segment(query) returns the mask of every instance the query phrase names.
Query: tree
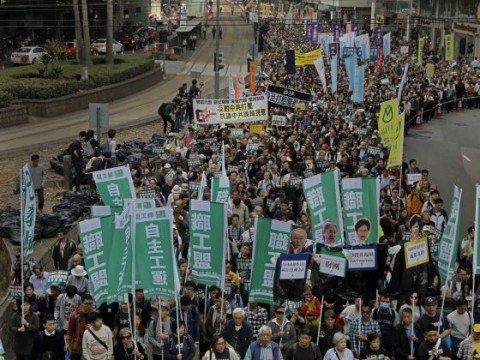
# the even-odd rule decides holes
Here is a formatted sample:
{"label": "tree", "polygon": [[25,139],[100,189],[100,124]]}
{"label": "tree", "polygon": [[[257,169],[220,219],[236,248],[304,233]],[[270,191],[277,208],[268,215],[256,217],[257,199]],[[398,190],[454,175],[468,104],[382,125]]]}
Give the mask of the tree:
{"label": "tree", "polygon": [[87,0],[81,0],[82,12],[82,19],[83,37],[84,41],[83,48],[83,60],[85,60],[81,63],[85,66],[90,66],[92,65],[90,49],[90,43],[91,43],[90,39],[89,24],[88,11]]}
{"label": "tree", "polygon": [[59,78],[63,71],[63,70],[58,61],[66,56],[62,43],[57,40],[46,40],[44,47],[45,53],[41,57],[42,66],[38,70],[41,77],[48,79],[52,79]]}
{"label": "tree", "polygon": [[83,64],[83,57],[84,45],[82,31],[80,16],[78,0],[73,0],[73,8],[75,25],[76,47],[77,47],[76,56],[79,61],[80,64]]}
{"label": "tree", "polygon": [[107,0],[107,19],[106,40],[107,40],[106,47],[106,63],[108,64],[112,64],[114,63],[113,58],[113,0]]}

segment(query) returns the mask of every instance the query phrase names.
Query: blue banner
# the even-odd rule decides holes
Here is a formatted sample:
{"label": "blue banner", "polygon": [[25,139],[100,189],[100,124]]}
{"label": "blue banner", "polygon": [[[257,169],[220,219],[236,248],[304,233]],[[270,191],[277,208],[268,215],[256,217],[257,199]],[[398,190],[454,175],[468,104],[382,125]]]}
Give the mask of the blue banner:
{"label": "blue banner", "polygon": [[337,79],[338,77],[338,55],[334,55],[331,59],[331,76],[332,80],[331,89],[332,93],[336,93],[338,89]]}
{"label": "blue banner", "polygon": [[370,50],[370,61],[377,61],[378,57],[378,48],[374,47],[371,47]]}
{"label": "blue banner", "polygon": [[348,77],[349,83],[349,91],[353,91],[354,83],[354,76],[356,61],[356,56],[354,55],[347,55],[349,56],[344,56],[344,63]]}
{"label": "blue banner", "polygon": [[406,63],[404,68],[404,72],[402,78],[398,91],[397,97],[399,104],[400,102],[404,86],[407,80],[409,67],[409,63]]}
{"label": "blue banner", "polygon": [[365,68],[362,64],[361,66],[356,65],[355,67],[354,82],[352,101],[354,103],[360,103],[364,101],[364,95],[365,73]]}
{"label": "blue banner", "polygon": [[333,40],[334,42],[338,42],[340,38],[341,34],[341,25],[337,23],[333,25]]}

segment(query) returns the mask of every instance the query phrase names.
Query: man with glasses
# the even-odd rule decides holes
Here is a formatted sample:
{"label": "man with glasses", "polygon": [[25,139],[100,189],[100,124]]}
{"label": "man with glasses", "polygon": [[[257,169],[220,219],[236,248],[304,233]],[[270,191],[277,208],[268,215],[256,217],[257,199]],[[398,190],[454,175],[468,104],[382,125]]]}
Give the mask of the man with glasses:
{"label": "man with glasses", "polygon": [[71,360],[82,360],[82,345],[83,335],[87,328],[91,327],[91,323],[88,318],[88,314],[93,311],[93,307],[94,303],[93,298],[90,294],[84,294],[81,299],[81,303],[76,310],[70,316],[66,338],[67,351],[70,355]]}
{"label": "man with glasses", "polygon": [[381,330],[377,321],[372,319],[371,318],[372,309],[368,303],[362,303],[361,308],[361,318],[352,322],[350,329],[350,345],[354,354],[358,357],[360,353],[367,345],[367,338],[369,334],[374,333],[381,334]]}
{"label": "man with glasses", "polygon": [[287,352],[290,347],[296,342],[297,338],[295,328],[293,324],[285,317],[285,308],[282,304],[275,309],[275,317],[270,321],[269,321],[268,325],[272,330],[272,335],[271,339],[279,344],[282,355],[285,358]]}

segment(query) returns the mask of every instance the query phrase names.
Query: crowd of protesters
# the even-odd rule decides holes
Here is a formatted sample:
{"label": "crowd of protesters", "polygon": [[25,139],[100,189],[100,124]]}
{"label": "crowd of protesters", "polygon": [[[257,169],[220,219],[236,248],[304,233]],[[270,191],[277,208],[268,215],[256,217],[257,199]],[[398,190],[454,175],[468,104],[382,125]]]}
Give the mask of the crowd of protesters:
{"label": "crowd of protesters", "polygon": [[[305,51],[316,47],[306,42],[300,26],[288,28],[273,21],[266,36],[266,49],[262,58],[262,77],[256,85],[260,94],[271,84],[313,94],[313,100],[302,109],[271,108],[273,114],[286,114],[286,126],[268,126],[259,133],[251,133],[245,124],[242,138],[233,138],[230,126],[189,127],[185,134],[168,133],[164,156],[140,161],[140,167],[131,169],[136,191],[152,190],[159,206],[172,207],[174,215],[173,237],[182,283],[182,294],[178,303],[161,299],[147,299],[139,288],[122,303],[94,304],[83,260],[82,246],[61,231],[53,252],[54,270],[67,270],[71,274],[64,285],[47,288],[48,272],[38,265],[24,287],[25,303],[19,302],[11,322],[17,359],[63,359],[66,351],[72,360],[89,359],[143,360],[150,356],[155,360],[229,359],[266,360],[321,360],[379,359],[418,360],[476,359],[480,342],[480,302],[471,300],[478,295],[472,287],[473,226],[459,243],[458,258],[453,278],[442,285],[433,255],[429,264],[409,269],[402,267],[397,257],[404,242],[428,236],[430,247],[434,249],[448,219],[441,195],[426,169],[414,159],[403,165],[403,171],[387,169],[388,149],[383,148],[377,129],[379,103],[396,97],[406,60],[411,63],[401,102],[411,126],[416,124],[418,112],[423,108],[425,122],[432,117],[441,102],[441,111],[452,111],[460,107],[478,107],[480,103],[475,96],[480,93],[477,77],[478,64],[450,64],[429,53],[419,66],[412,56],[400,54],[398,41],[393,40],[391,56],[384,59],[381,70],[366,62],[365,102],[360,105],[350,103],[347,76],[342,66],[339,71],[339,91],[333,95],[324,91],[313,66],[298,68],[295,75],[286,75],[284,64],[285,48]],[[261,216],[292,223],[295,228],[291,235],[290,253],[316,253],[319,247],[312,244],[312,226],[301,185],[291,183],[291,179],[307,177],[327,171],[339,171],[342,177],[379,177],[381,185],[379,216],[383,234],[378,241],[384,255],[377,271],[365,273],[348,273],[344,279],[319,274],[312,261],[312,274],[299,302],[288,302],[275,306],[248,302],[248,287],[251,269],[244,264],[251,262],[255,218]],[[221,149],[222,143],[231,187],[228,234],[230,256],[225,265],[226,283],[222,289],[196,284],[191,277],[188,254],[189,238],[188,213],[190,199],[197,199],[203,173],[207,181],[203,199],[209,199],[211,182],[222,168]],[[92,134],[83,133],[70,146],[75,168],[82,174],[83,155],[96,149]],[[110,159],[115,156],[115,132],[111,131],[100,162],[91,171],[114,166]],[[195,82],[189,90],[183,84],[176,99],[183,104],[200,93]],[[168,123],[173,124],[174,107],[162,113],[166,132]],[[426,79],[425,64],[430,62],[436,65],[434,76]],[[422,174],[418,182],[407,184],[407,174]],[[255,151],[247,150],[249,144],[257,144]],[[369,153],[369,147],[377,147],[379,152]],[[83,182],[78,178],[77,190]]]}

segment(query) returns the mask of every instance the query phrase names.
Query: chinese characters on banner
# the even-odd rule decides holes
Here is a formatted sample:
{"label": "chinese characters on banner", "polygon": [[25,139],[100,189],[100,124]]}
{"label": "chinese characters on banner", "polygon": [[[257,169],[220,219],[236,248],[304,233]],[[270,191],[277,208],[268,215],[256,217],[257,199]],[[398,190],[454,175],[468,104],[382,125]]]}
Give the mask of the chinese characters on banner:
{"label": "chinese characters on banner", "polygon": [[378,202],[380,186],[378,178],[346,178],[342,180],[342,201],[344,212],[344,218],[347,244],[353,246],[358,245],[377,244],[379,235],[379,209]]}
{"label": "chinese characters on banner", "polygon": [[135,199],[136,197],[131,174],[128,166],[124,166],[122,167],[117,167],[98,171],[91,173],[96,184],[97,190],[99,193],[104,204],[110,206],[124,206],[124,199]]}
{"label": "chinese characters on banner", "polygon": [[228,204],[230,199],[230,182],[228,177],[221,176],[219,177],[215,177],[211,179],[212,183],[211,200],[216,203]]}
{"label": "chinese characters on banner", "polygon": [[180,283],[175,258],[173,245],[172,222],[173,216],[170,209],[166,209],[152,208],[153,209],[135,211],[135,248],[136,266],[135,270],[137,287],[143,289],[146,297],[159,296],[171,299],[175,299],[180,289]]}
{"label": "chinese characters on banner", "polygon": [[268,115],[267,100],[265,95],[257,95],[259,96],[254,96],[235,99],[194,99],[193,108],[196,122],[201,125],[211,124],[226,123],[253,122],[260,122],[268,119]]}
{"label": "chinese characters on banner", "polygon": [[402,164],[403,155],[404,133],[405,116],[405,112],[401,113],[403,114],[398,115],[398,119],[396,128],[393,140],[391,145],[390,152],[388,159],[387,170],[395,167],[400,167]]}
{"label": "chinese characters on banner", "polygon": [[275,266],[274,258],[281,253],[287,253],[290,241],[291,224],[271,219],[256,217],[253,251],[253,257],[252,274],[250,288],[249,302],[259,302],[271,304],[276,304],[273,293]]}
{"label": "chinese characters on banner", "polygon": [[312,65],[316,59],[317,59],[323,55],[323,52],[321,48],[317,49],[309,52],[303,53],[296,51],[295,52],[295,66],[301,66]]}
{"label": "chinese characters on banner", "polygon": [[214,285],[223,289],[225,274],[225,247],[227,227],[227,206],[223,203],[211,203],[207,201],[197,200],[190,200],[189,222],[190,232],[190,254],[191,258],[192,274],[194,281],[210,286]]}
{"label": "chinese characters on banner", "polygon": [[78,225],[79,237],[83,246],[83,250],[85,265],[87,269],[92,289],[94,299],[97,305],[108,301],[108,280],[107,271],[108,251],[106,248],[104,240],[109,238],[109,234],[103,234],[100,218],[93,218],[93,219],[81,221]]}
{"label": "chinese characters on banner", "polygon": [[443,281],[449,280],[451,275],[453,274],[457,251],[457,240],[459,237],[459,225],[458,227],[462,192],[463,190],[454,185],[454,189],[451,209],[449,213],[449,217],[440,241],[440,245],[438,255],[438,271]]}
{"label": "chinese characters on banner", "polygon": [[21,209],[21,253],[24,258],[33,252],[34,244],[34,235],[36,216],[36,198],[30,171],[28,165],[24,165],[20,172]]}
{"label": "chinese characters on banner", "polygon": [[312,94],[304,93],[278,86],[272,85],[268,85],[266,93],[268,101],[271,104],[287,108],[295,108],[296,103],[309,103],[312,99]]}
{"label": "chinese characters on banner", "polygon": [[429,262],[429,258],[428,239],[424,237],[418,240],[406,242],[404,245],[405,259],[405,266],[407,269]]}
{"label": "chinese characters on banner", "polygon": [[480,239],[480,214],[479,216],[480,208],[480,185],[476,185],[475,210],[475,221],[476,227],[475,225],[474,241],[473,264],[473,274],[480,274],[480,268],[479,270],[480,262],[480,252],[478,247]]}
{"label": "chinese characters on banner", "polygon": [[392,144],[397,129],[398,117],[398,99],[393,99],[393,100],[382,102],[380,105],[380,109],[378,125],[378,130],[381,142],[385,147],[390,148]]}
{"label": "chinese characters on banner", "polygon": [[331,251],[324,247],[321,250],[319,269],[320,273],[321,273],[333,276],[345,277],[346,267],[347,269],[347,263],[346,259],[342,253],[338,251]]}
{"label": "chinese characters on banner", "polygon": [[424,52],[425,42],[425,37],[423,37],[418,39],[418,44],[417,63],[418,65],[422,65]]}
{"label": "chinese characters on banner", "polygon": [[454,33],[445,35],[445,61],[450,61],[454,60]]}
{"label": "chinese characters on banner", "polygon": [[312,236],[315,244],[319,243],[331,246],[340,246],[344,245],[345,241],[343,234],[343,224],[342,211],[340,203],[339,175],[338,170],[323,173],[303,180],[303,188],[309,211],[311,215],[312,227]]}

